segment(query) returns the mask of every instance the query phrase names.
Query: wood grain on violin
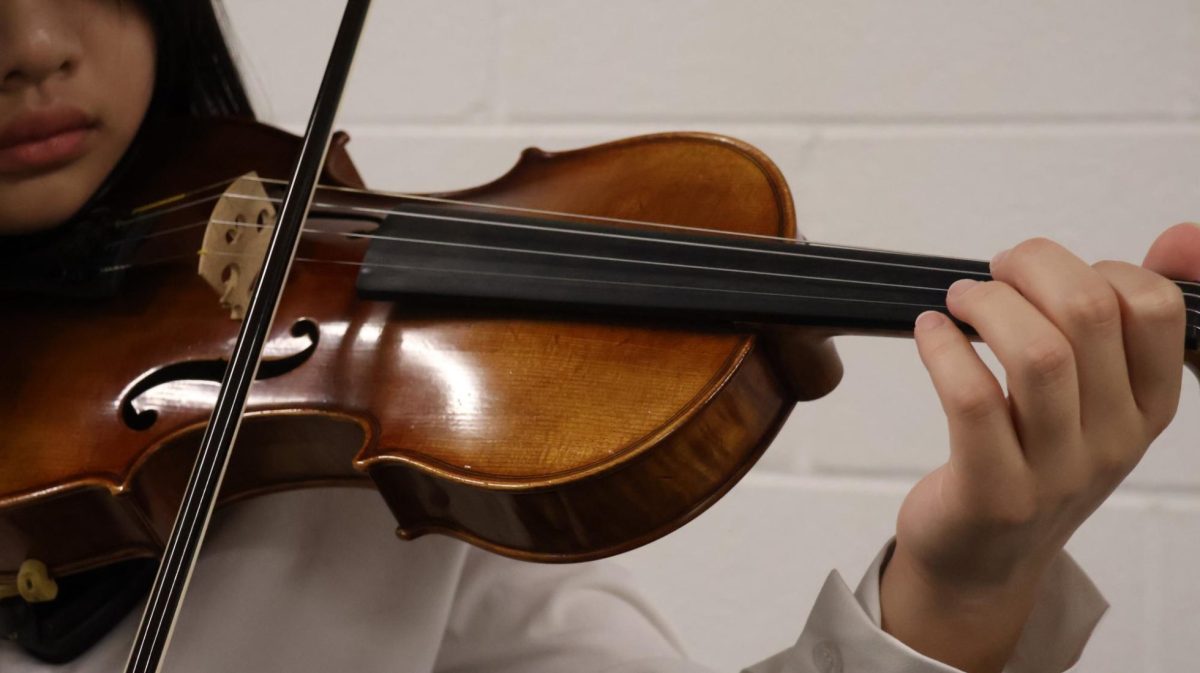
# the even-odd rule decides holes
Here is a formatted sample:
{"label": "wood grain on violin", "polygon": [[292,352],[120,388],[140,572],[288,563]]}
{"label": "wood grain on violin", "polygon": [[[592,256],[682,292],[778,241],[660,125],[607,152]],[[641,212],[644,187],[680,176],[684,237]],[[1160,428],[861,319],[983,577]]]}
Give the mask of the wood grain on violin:
{"label": "wood grain on violin", "polygon": [[[562,562],[608,555],[654,539],[695,516],[742,476],[773,437],[796,397],[817,397],[835,386],[841,369],[824,333],[789,330],[768,341],[746,327],[656,321],[480,311],[469,302],[432,304],[358,297],[356,264],[370,245],[357,229],[305,236],[297,261],[268,344],[264,377],[254,385],[222,502],[280,489],[332,484],[376,486],[396,515],[403,537],[441,531],[513,556]],[[215,392],[213,378],[238,329],[194,268],[202,228],[189,228],[212,203],[170,210],[153,219],[151,232],[175,232],[143,239],[114,297],[89,300],[15,294],[4,299],[21,329],[5,333],[3,362],[0,416],[8,448],[0,462],[0,576],[11,577],[24,558],[42,558],[60,575],[127,558],[157,555],[178,505],[182,485]],[[790,237],[796,235],[790,195],[776,167],[756,150],[727,138],[668,133],[559,154],[529,151],[511,172],[491,184],[448,196],[473,202]],[[256,170],[264,176],[280,176],[296,150],[294,139],[273,129],[233,122],[173,131],[173,164],[159,156],[141,156],[113,196],[114,203],[131,207]],[[329,183],[356,186],[358,174],[337,146],[325,174]],[[392,197],[324,190],[317,202],[343,199],[346,205],[391,203]]]}

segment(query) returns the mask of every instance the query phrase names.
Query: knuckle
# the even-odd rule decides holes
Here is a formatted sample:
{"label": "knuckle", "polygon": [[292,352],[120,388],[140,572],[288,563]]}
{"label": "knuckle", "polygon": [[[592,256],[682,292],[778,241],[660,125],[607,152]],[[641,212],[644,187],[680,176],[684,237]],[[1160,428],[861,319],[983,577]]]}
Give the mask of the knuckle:
{"label": "knuckle", "polygon": [[1068,343],[1063,338],[1040,338],[1032,341],[1026,345],[1022,354],[1022,369],[1027,376],[1036,381],[1055,381],[1067,375],[1070,371],[1073,364],[1073,353]]}
{"label": "knuckle", "polygon": [[1038,486],[1038,500],[1042,508],[1049,512],[1060,512],[1087,498],[1088,494],[1096,490],[1095,484],[1099,478],[1094,459],[1080,455],[1078,459],[1065,461],[1057,467],[1052,477]]}
{"label": "knuckle", "polygon": [[1052,485],[1039,488],[1038,501],[1041,507],[1048,512],[1060,512],[1069,507],[1077,500],[1082,489],[1079,485],[1083,480],[1067,479],[1060,475],[1057,482]]}
{"label": "knuckle", "polygon": [[949,411],[955,416],[969,420],[977,420],[985,418],[996,412],[1002,401],[998,391],[991,386],[979,383],[968,385],[961,385],[946,394],[946,405]]}
{"label": "knuckle", "polygon": [[1153,283],[1153,285],[1138,292],[1130,301],[1131,308],[1140,319],[1163,323],[1183,322],[1185,317],[1185,307],[1182,291],[1173,283],[1165,281]]}
{"label": "knuckle", "polygon": [[1025,256],[1036,256],[1038,254],[1055,250],[1060,246],[1044,236],[1034,236],[1034,238],[1022,241],[1012,251]]}
{"label": "knuckle", "polygon": [[1036,237],[1024,241],[1013,248],[1012,253],[1017,259],[1028,260],[1032,261],[1043,257],[1048,253],[1058,250],[1061,246],[1048,238],[1040,237]]}
{"label": "knuckle", "polygon": [[928,339],[925,347],[928,358],[934,361],[952,359],[956,349],[956,344],[951,338],[943,338],[941,339]]}
{"label": "knuckle", "polygon": [[1163,409],[1157,409],[1147,415],[1145,424],[1148,437],[1152,440],[1162,434],[1170,425],[1177,415],[1179,394],[1175,394],[1172,398],[1169,404],[1164,405]]}
{"label": "knuckle", "polygon": [[1108,326],[1120,321],[1120,307],[1115,293],[1108,287],[1097,286],[1075,292],[1064,303],[1064,312],[1067,319],[1074,324],[1095,328]]}
{"label": "knuckle", "polygon": [[1094,466],[1096,477],[1106,484],[1119,483],[1136,466],[1139,456],[1135,455],[1131,451],[1105,450],[1097,453],[1094,459]]}
{"label": "knuckle", "polygon": [[1140,268],[1130,263],[1119,260],[1100,260],[1091,265],[1093,269],[1101,272],[1122,270],[1130,268]]}
{"label": "knuckle", "polygon": [[973,286],[962,294],[962,298],[972,303],[988,303],[1000,293],[1004,292],[1007,286],[1005,283],[993,280],[981,282]]}
{"label": "knuckle", "polygon": [[960,292],[947,295],[947,305],[953,314],[969,322],[984,315],[989,311],[994,310],[997,304],[1004,302],[1000,297],[1003,292],[1016,291],[1002,281],[988,280],[979,282]]}

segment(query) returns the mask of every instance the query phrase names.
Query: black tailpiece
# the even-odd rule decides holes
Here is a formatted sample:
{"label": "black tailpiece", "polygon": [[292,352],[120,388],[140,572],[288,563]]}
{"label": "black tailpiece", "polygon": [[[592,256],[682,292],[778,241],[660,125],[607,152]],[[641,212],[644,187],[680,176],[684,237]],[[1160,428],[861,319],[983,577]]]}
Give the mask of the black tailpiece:
{"label": "black tailpiece", "polygon": [[57,579],[59,595],[51,602],[31,604],[18,597],[0,600],[0,636],[13,640],[34,657],[49,663],[60,664],[73,660],[111,631],[145,595],[153,578],[157,563],[150,559],[128,561]]}

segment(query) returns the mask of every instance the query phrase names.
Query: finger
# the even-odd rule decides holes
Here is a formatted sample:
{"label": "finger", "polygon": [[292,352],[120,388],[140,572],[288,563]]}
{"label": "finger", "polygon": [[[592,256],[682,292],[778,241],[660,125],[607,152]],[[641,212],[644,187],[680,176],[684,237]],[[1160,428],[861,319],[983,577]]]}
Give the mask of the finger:
{"label": "finger", "polygon": [[992,261],[993,277],[1012,286],[1054,324],[1070,343],[1075,362],[1079,388],[1081,423],[1086,427],[1118,417],[1134,405],[1127,371],[1120,308],[1116,293],[1104,277],[1087,264],[1053,241],[1044,238],[1027,240]]}
{"label": "finger", "polygon": [[1145,259],[1143,266],[1164,276],[1178,280],[1195,281],[1200,279],[1200,225],[1189,223],[1183,223],[1170,228],[1161,234],[1152,245]]}
{"label": "finger", "polygon": [[944,315],[935,311],[927,311],[917,318],[914,335],[921,359],[929,374],[948,422],[951,450],[950,463],[969,483],[984,483],[1009,475],[1023,472],[1026,468],[1002,388],[958,327]]}
{"label": "finger", "polygon": [[1173,418],[1179,399],[1182,374],[1184,332],[1186,323],[1183,296],[1177,285],[1155,273],[1132,264],[1106,260],[1095,265],[1097,272],[1104,276],[1117,295],[1121,310],[1126,360],[1132,394],[1138,408],[1150,423],[1153,434],[1157,435]]}
{"label": "finger", "polygon": [[1069,342],[1055,326],[1013,288],[1002,282],[980,282],[961,280],[951,286],[946,302],[954,316],[971,325],[994,352],[1006,371],[1016,431],[1028,462],[1036,469],[1049,465],[1063,466],[1065,461],[1080,458],[1065,454],[1079,429],[1079,394],[1075,363]]}

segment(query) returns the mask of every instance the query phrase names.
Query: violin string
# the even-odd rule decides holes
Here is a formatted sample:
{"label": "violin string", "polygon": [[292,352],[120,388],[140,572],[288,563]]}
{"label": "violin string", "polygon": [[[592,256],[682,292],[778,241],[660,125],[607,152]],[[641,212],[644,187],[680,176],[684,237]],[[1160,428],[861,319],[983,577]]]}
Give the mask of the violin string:
{"label": "violin string", "polygon": [[[452,205],[459,205],[518,213],[566,217],[611,223],[671,229],[703,234],[713,238],[728,237],[741,237],[787,243],[807,248],[892,254],[906,254],[867,248],[816,243],[769,235],[706,229],[661,223],[608,217],[583,215],[556,211],[460,201],[441,197],[383,192],[371,192],[349,188],[324,186],[320,189],[376,196],[380,195]],[[365,206],[347,206],[316,201],[313,205],[314,209],[328,210],[332,213],[348,211],[357,213],[380,216],[416,217],[487,226],[496,226],[563,233],[656,242],[669,245],[687,245],[754,254],[770,254],[827,260],[831,258],[816,254],[797,251],[769,250],[672,239],[652,239],[615,232],[586,231],[552,226],[505,222],[474,218],[426,213],[415,214],[396,208],[377,208]],[[990,277],[989,273],[904,263],[848,258],[833,258],[835,261],[880,266],[886,266],[938,272],[946,272],[982,278]],[[175,205],[166,205],[167,211],[198,205],[224,197],[247,200],[262,200],[261,197],[238,194],[219,194]],[[239,178],[218,182],[191,193],[192,194],[228,185]],[[284,185],[283,181],[259,178],[245,178],[261,184]],[[1200,292],[1200,283],[1177,281],[1180,285],[1186,285]],[[943,257],[941,258],[969,262],[974,260]],[[267,202],[278,203],[278,198],[267,197]],[[395,240],[407,240],[399,236]]]}
{"label": "violin string", "polygon": [[97,273],[103,274],[128,271],[128,270],[148,268],[179,261],[196,259],[197,254],[194,252],[159,257],[151,260],[132,263],[116,264],[103,266],[98,269]]}
{"label": "violin string", "polygon": [[[730,294],[846,302],[891,305],[905,307],[935,309],[945,309],[944,305],[900,301],[880,300],[840,297],[833,298],[819,295],[812,295],[683,285],[677,285],[549,275],[545,274],[525,274],[476,270],[429,267],[421,267],[409,265],[377,263],[369,264],[345,260],[334,260],[296,256],[295,261],[309,263],[322,263],[348,266],[422,271],[466,275],[478,275],[529,280],[540,280],[650,288],[709,292]],[[209,254],[237,258],[242,256],[234,253],[215,252]]]}
{"label": "violin string", "polygon": [[[423,244],[521,254],[528,254],[596,261],[646,265],[685,269],[777,277],[798,280],[821,281],[869,286],[944,292],[946,288],[941,288],[840,278],[836,278],[787,273],[681,263],[552,251],[443,241],[365,233],[351,233],[355,237],[406,243]],[[238,227],[253,227],[257,225],[249,223],[214,219],[213,223]],[[311,228],[305,232],[315,232]]]}
{"label": "violin string", "polygon": [[[196,229],[209,224],[211,220],[198,220],[198,221],[167,228],[142,235],[136,240],[140,241],[149,240],[190,230]],[[109,247],[121,245],[124,241],[114,241],[105,245]]]}
{"label": "violin string", "polygon": [[[958,277],[991,278],[988,272],[955,269],[919,264],[849,258],[832,258],[809,252],[749,248],[696,241],[648,238],[620,232],[587,231],[562,227],[506,222],[427,213],[417,213],[357,206],[339,206],[338,210],[348,209],[357,213],[440,220],[450,222],[522,229],[534,231],[593,236],[608,239],[617,239],[657,243],[665,245],[681,245],[714,249],[725,252],[739,252],[831,261],[953,274]],[[799,279],[894,287],[904,289],[942,290],[941,289],[892,283],[883,283],[837,278],[691,265],[597,256],[593,256],[505,247],[462,244],[369,233],[356,233],[353,235],[371,239],[400,242],[451,245],[516,253],[531,253],[566,256],[593,260],[656,264],[701,270],[754,273]],[[218,224],[241,226],[257,226],[252,224],[212,220]],[[809,247],[814,244],[796,242],[791,239],[776,239],[789,241],[799,247]],[[234,198],[254,199],[243,195],[229,195]],[[1199,291],[1200,284],[1188,283]],[[1200,297],[1200,294],[1193,295],[1185,292],[1185,296]]]}
{"label": "violin string", "polygon": [[[694,291],[828,301],[887,305],[938,310],[946,310],[945,304],[928,304],[903,301],[881,300],[748,290],[610,280],[539,274],[524,274],[439,267],[421,267],[408,265],[325,259],[297,256],[295,261],[309,263],[323,263],[364,268],[381,268],[467,275],[480,275],[528,280],[541,280]],[[106,273],[194,258],[194,253],[184,253],[161,258],[148,262],[109,266],[100,271]],[[932,291],[944,293],[945,289],[845,279],[833,279],[818,277],[812,280],[836,282],[848,282],[892,288],[901,288]],[[205,251],[204,255],[237,259],[245,258],[246,254],[218,251]],[[632,260],[617,258],[595,258],[619,262],[648,263],[644,260]],[[743,273],[766,273],[747,270],[714,268],[713,270]],[[768,274],[801,279],[811,279],[804,276],[772,273]],[[251,224],[225,221],[221,223],[236,226],[256,226]],[[1200,309],[1185,307],[1186,312],[1200,315]],[[488,249],[488,246],[467,245],[471,247]],[[544,251],[521,251],[537,254]],[[329,233],[305,229],[312,233]],[[368,234],[352,234],[369,238]],[[568,254],[574,258],[587,256]],[[426,242],[415,238],[415,242]],[[564,253],[546,253],[557,255]]]}
{"label": "violin string", "polygon": [[[461,206],[527,215],[569,218],[599,223],[674,230],[713,237],[742,238],[792,244],[803,244],[810,247],[850,251],[896,254],[896,251],[844,245],[803,241],[792,237],[737,231],[713,229],[653,221],[585,214],[493,203],[459,200],[431,195],[369,190],[338,186],[323,186],[323,190],[370,196],[382,196],[454,206]],[[285,181],[266,178],[255,178],[259,184],[286,185]],[[403,214],[403,211],[377,209],[377,214]],[[943,257],[960,261],[974,261],[964,258]],[[334,208],[344,208],[335,204]]]}
{"label": "violin string", "polygon": [[[304,234],[329,233],[372,239],[497,251],[503,252],[584,259],[585,260],[648,265],[785,278],[799,280],[836,283],[924,291],[944,292],[946,288],[942,288],[863,280],[773,272],[725,267],[718,267],[626,258],[588,255],[496,246],[481,245],[353,232],[331,232],[309,226],[303,229]],[[100,274],[126,270],[138,266],[149,266],[194,257],[196,253],[183,253],[136,264],[111,265],[99,269]],[[217,224],[234,227],[257,228],[255,223],[213,219],[202,220],[172,228],[172,231],[180,231],[210,224]],[[205,254],[224,256],[244,256],[207,250]],[[1184,292],[1185,296],[1196,298],[1200,295]],[[370,267],[375,265],[356,262],[359,266]],[[937,271],[949,271],[930,267],[922,267]],[[319,261],[308,257],[307,261]]]}
{"label": "violin string", "polygon": [[[791,237],[735,231],[711,229],[644,220],[584,214],[499,204],[458,200],[429,195],[367,190],[346,187],[325,185],[318,188],[318,193],[333,191],[372,197],[387,197],[497,211],[505,213],[569,218],[601,223],[673,230],[703,235],[714,238],[741,238],[801,245],[812,248],[887,254],[907,254],[889,250],[799,240]],[[130,223],[184,207],[198,205],[228,197],[247,200],[264,200],[259,196],[239,194],[217,194],[173,206],[176,201],[209,189],[227,187],[241,178],[233,178],[173,198],[158,210],[153,206],[144,207],[135,217],[120,221],[118,224]],[[377,215],[412,215],[398,208],[374,208],[323,203],[314,198],[313,206],[336,211],[349,210]],[[247,181],[264,185],[286,186],[286,181],[259,177],[245,177]],[[969,262],[973,260],[942,255],[943,259]],[[502,224],[489,220],[471,220],[484,224]],[[267,196],[266,201],[277,204],[280,198]],[[443,215],[443,219],[453,219]]]}
{"label": "violin string", "polygon": [[[956,270],[924,265],[849,258],[832,258],[808,252],[739,247],[698,241],[687,241],[675,239],[661,239],[638,236],[620,231],[596,231],[575,229],[550,225],[538,225],[425,213],[415,213],[366,207],[338,206],[339,210],[350,210],[357,213],[421,219],[431,219],[449,222],[544,232],[590,236],[606,239],[630,240],[668,245],[708,248],[726,252],[739,252],[854,263],[929,271],[967,274],[987,278],[989,273],[966,270]],[[810,244],[793,239],[774,238],[778,241],[785,241],[796,247],[809,247]],[[718,238],[721,231],[690,228],[683,228],[695,232],[710,232],[716,234],[713,238]],[[408,239],[380,235],[376,238],[404,241]],[[252,198],[232,194],[234,198]]]}
{"label": "violin string", "polygon": [[[796,251],[768,250],[730,246],[704,242],[646,238],[617,232],[584,231],[550,226],[515,223],[424,213],[418,214],[390,209],[382,209],[359,206],[333,206],[315,202],[312,209],[335,208],[339,211],[349,210],[356,213],[441,220],[451,222],[524,229],[539,231],[658,243],[665,245],[681,245],[710,248],[722,251],[743,252],[753,254],[769,254],[791,257],[830,260],[824,256]],[[754,273],[802,279],[873,285],[888,285],[874,282],[733,269],[602,257],[494,246],[476,246],[374,234],[357,233],[353,235],[372,239],[402,242],[450,245],[488,249],[505,252],[556,255],[603,261],[655,264],[702,270]],[[985,278],[990,275],[985,272],[947,269],[922,265],[836,257],[835,261],[940,272],[948,272]],[[257,224],[232,222],[213,219],[208,222],[233,226],[258,226]],[[258,201],[262,198],[229,193],[230,198]],[[200,225],[194,223],[177,227],[164,233],[191,229]],[[891,284],[891,287],[934,290],[938,288]],[[811,244],[797,242],[792,239],[776,239],[806,246]],[[306,226],[303,233],[312,233],[319,230]],[[141,238],[150,238],[157,234],[149,234]]]}
{"label": "violin string", "polygon": [[[371,238],[384,238],[403,242],[420,243],[457,247],[583,259],[587,260],[683,268],[698,270],[780,277],[789,279],[817,281],[882,287],[890,289],[904,289],[945,292],[945,288],[927,287],[849,279],[831,278],[733,268],[704,266],[613,257],[596,256],[480,245],[391,237],[384,237],[367,234],[351,234],[356,237]],[[109,265],[100,269],[99,273],[109,273],[194,258],[196,253],[181,253],[134,264]],[[297,257],[297,261],[341,263],[367,268],[393,268],[418,270],[422,268],[376,263],[354,262]],[[530,276],[503,273],[432,268],[426,270],[439,272],[470,273],[527,278],[541,278],[547,280],[570,280],[570,277],[542,276]],[[244,258],[247,254],[205,250],[201,253],[206,256]],[[218,224],[241,227],[251,227],[256,225],[248,223],[214,220]],[[821,298],[796,295],[742,291],[747,294],[761,294],[807,298]],[[657,287],[683,289],[704,289],[664,285],[646,285]],[[330,233],[307,228],[304,233]]]}
{"label": "violin string", "polygon": [[[753,239],[799,245],[809,248],[839,251],[920,256],[916,254],[869,247],[816,242],[781,236],[704,228],[643,220],[584,214],[516,206],[458,200],[435,196],[400,192],[377,191],[332,185],[320,187],[323,190],[370,196],[383,196],[429,202],[455,206],[463,206],[522,214],[580,219],[602,223],[668,229],[708,236],[715,238],[724,237]],[[286,187],[286,181],[267,178],[250,178],[260,184],[273,184]],[[979,260],[939,254],[940,259],[967,262],[975,262]],[[396,215],[412,215],[398,210],[376,209],[377,214]],[[1185,284],[1200,291],[1200,282],[1184,281],[1174,281],[1178,284]],[[936,271],[957,271],[951,269],[915,266],[911,268]],[[500,224],[489,220],[472,220],[484,224]],[[749,252],[774,252],[755,249],[737,249]],[[334,209],[345,208],[334,204],[321,204]],[[842,258],[836,258],[840,261],[861,261]],[[966,272],[984,276],[990,275],[977,272]],[[443,219],[454,221],[451,217],[439,216]],[[576,230],[560,230],[566,232],[572,232]],[[830,259],[814,255],[821,259]]]}
{"label": "violin string", "polygon": [[[225,190],[239,178],[235,178],[219,181],[185,193],[169,197],[156,202],[135,208],[128,217],[118,220],[114,224],[119,227],[126,227],[151,218],[218,200],[223,196]],[[220,192],[201,198],[195,196],[211,190],[220,190]]]}
{"label": "violin string", "polygon": [[[335,191],[371,197],[385,197],[463,206],[521,214],[559,216],[598,222],[680,230],[732,237],[756,238],[784,242],[798,242],[793,238],[754,233],[707,229],[657,222],[574,213],[499,204],[458,200],[430,195],[383,191],[377,191],[329,185],[321,185],[317,192]],[[236,194],[216,194],[179,203],[202,192],[217,188],[226,189],[241,178],[262,185],[286,186],[286,181],[268,178],[239,176],[218,182],[135,209],[133,216],[117,221],[117,225],[122,226],[186,207],[204,204],[225,197],[259,199],[255,196]],[[844,247],[848,250],[868,251],[868,249],[825,244],[809,243],[821,247]],[[394,214],[402,211],[376,209],[378,214]],[[319,204],[330,209],[345,208],[336,204]],[[278,198],[267,197],[269,202],[278,203]],[[888,252],[881,249],[874,252]],[[314,207],[318,204],[314,198]]]}

